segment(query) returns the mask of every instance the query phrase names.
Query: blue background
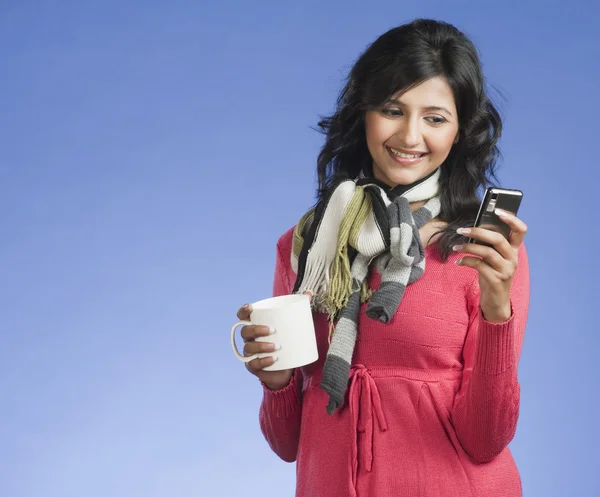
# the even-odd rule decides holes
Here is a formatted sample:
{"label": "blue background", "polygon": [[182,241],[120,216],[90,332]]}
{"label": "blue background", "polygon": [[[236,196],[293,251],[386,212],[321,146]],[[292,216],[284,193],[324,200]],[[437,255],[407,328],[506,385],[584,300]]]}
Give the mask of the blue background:
{"label": "blue background", "polygon": [[504,117],[502,185],[526,192],[520,216],[531,226],[527,239],[531,262],[532,294],[530,317],[520,365],[522,404],[517,434],[511,446],[523,480],[525,496],[599,496],[598,349],[597,190],[600,52],[597,2],[366,1],[241,2],[25,1],[4,0],[0,4],[0,491],[1,497],[157,497],[294,495],[294,466],[279,461],[263,440],[256,420],[262,389],[231,353],[228,334],[239,305],[270,295],[277,238],[314,202],[315,160],[323,138],[310,127],[331,110],[345,74],[359,53],[383,31],[419,16],[450,21],[470,35],[480,49],[487,78],[505,97],[495,97]]}

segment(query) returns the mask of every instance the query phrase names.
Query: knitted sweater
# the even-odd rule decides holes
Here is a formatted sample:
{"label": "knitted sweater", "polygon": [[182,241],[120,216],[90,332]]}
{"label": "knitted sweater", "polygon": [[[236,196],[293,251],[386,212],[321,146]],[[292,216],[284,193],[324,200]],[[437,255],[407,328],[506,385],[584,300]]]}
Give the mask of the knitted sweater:
{"label": "knitted sweater", "polygon": [[[296,370],[289,385],[277,392],[265,388],[259,416],[261,429],[272,450],[283,460],[297,463],[297,497],[516,497],[522,494],[519,474],[507,445],[514,436],[519,412],[520,389],[517,379],[517,364],[522,345],[529,303],[529,272],[526,251],[522,248],[519,254],[519,264],[511,289],[512,318],[499,324],[487,322],[479,309],[478,273],[474,270],[453,264],[459,255],[452,255],[446,263],[440,260],[437,244],[427,247],[426,271],[422,278],[408,286],[400,307],[390,323],[384,324],[366,317],[363,304],[345,404],[332,417],[326,413],[327,395],[319,386],[328,344],[328,323],[325,315],[314,314],[319,352],[319,361]],[[292,231],[288,231],[278,240],[274,295],[289,294],[296,278],[290,267]],[[371,288],[378,288],[381,276],[372,268],[369,278]]]}

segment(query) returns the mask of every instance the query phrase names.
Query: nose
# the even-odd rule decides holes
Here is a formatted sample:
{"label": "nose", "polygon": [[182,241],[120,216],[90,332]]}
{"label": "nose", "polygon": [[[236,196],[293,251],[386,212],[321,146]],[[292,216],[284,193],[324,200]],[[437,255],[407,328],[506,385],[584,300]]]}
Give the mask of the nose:
{"label": "nose", "polygon": [[420,145],[421,141],[421,133],[419,120],[411,118],[403,121],[397,133],[397,135],[401,141],[404,147],[408,149],[412,148],[416,148]]}

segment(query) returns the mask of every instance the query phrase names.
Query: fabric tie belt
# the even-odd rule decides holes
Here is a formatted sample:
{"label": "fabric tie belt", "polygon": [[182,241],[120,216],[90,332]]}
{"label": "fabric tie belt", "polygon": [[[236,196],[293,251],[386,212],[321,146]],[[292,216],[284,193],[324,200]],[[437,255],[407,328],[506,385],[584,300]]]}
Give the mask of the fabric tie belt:
{"label": "fabric tie belt", "polygon": [[381,405],[381,401],[377,386],[374,379],[364,365],[354,365],[350,372],[349,403],[352,422],[352,452],[351,456],[352,474],[352,487],[356,496],[356,488],[358,468],[368,471],[372,471],[373,461],[373,434],[376,421],[380,431],[387,431],[387,423]]}

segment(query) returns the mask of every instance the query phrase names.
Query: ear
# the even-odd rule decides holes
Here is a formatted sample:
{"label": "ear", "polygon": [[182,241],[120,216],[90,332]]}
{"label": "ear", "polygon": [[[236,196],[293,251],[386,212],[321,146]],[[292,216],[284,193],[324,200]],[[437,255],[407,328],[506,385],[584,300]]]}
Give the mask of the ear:
{"label": "ear", "polygon": [[453,143],[454,145],[458,143],[460,134],[458,131],[457,133]]}

